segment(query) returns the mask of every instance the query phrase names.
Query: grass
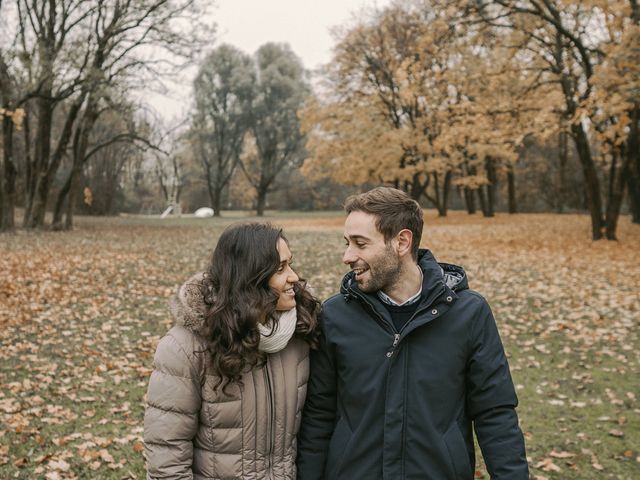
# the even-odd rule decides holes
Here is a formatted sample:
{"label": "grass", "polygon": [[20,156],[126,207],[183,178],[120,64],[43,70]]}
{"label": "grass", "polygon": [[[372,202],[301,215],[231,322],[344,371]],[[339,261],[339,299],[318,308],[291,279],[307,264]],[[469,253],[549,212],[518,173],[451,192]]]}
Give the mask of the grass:
{"label": "grass", "polygon": [[[225,217],[210,219],[185,218],[161,220],[152,217],[78,218],[76,231],[0,234],[0,326],[0,478],[87,478],[120,479],[145,477],[141,442],[145,391],[155,345],[171,324],[165,302],[182,280],[204,267],[217,237],[227,224],[256,218],[225,212]],[[453,212],[444,220],[428,210],[422,244],[431,249],[439,260],[464,265],[472,287],[487,297],[493,308],[509,358],[520,401],[519,412],[533,479],[640,479],[640,407],[638,403],[640,284],[640,228],[622,217],[618,242],[590,242],[589,218],[578,215],[500,215],[490,219]],[[322,299],[332,294],[346,269],[341,263],[343,215],[339,213],[271,213],[266,219],[285,228],[300,273],[309,279]],[[489,478],[481,465],[476,477]]]}

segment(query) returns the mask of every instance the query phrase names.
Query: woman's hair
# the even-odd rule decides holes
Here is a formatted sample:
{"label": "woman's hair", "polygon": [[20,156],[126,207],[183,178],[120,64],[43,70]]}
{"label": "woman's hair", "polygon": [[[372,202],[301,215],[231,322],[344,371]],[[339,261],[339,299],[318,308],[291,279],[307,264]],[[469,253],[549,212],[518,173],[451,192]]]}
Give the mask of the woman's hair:
{"label": "woman's hair", "polygon": [[[214,369],[221,379],[216,386],[239,383],[244,372],[265,361],[266,357],[258,348],[260,335],[257,325],[266,322],[275,313],[279,295],[268,286],[269,278],[279,269],[280,257],[277,247],[280,238],[286,241],[281,229],[262,223],[235,224],[225,229],[218,241],[209,264],[203,283],[205,299],[205,333],[208,340]],[[313,348],[317,348],[319,332],[316,324],[320,305],[319,301],[311,295],[304,280],[300,279],[294,286],[297,320],[295,335],[306,341]]]}

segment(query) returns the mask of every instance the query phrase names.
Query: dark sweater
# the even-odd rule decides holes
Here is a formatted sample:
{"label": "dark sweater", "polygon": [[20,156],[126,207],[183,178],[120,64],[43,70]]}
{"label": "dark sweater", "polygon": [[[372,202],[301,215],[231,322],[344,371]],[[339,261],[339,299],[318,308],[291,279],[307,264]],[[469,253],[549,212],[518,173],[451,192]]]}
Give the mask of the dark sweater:
{"label": "dark sweater", "polygon": [[408,305],[396,306],[389,304],[383,302],[383,304],[388,311],[392,319],[395,326],[397,332],[400,332],[403,326],[408,322],[415,312],[418,306],[421,302],[421,299]]}

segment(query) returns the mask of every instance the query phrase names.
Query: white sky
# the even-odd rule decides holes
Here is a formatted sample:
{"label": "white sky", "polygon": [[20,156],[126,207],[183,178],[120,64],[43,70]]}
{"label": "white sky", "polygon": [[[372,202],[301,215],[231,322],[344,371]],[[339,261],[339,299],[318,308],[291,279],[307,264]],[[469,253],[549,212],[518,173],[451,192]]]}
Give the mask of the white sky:
{"label": "white sky", "polygon": [[[390,0],[217,0],[213,14],[217,27],[216,39],[211,49],[223,43],[231,44],[251,55],[263,44],[271,41],[288,43],[292,49],[302,60],[305,68],[312,70],[330,60],[333,41],[330,32],[331,28],[345,23],[352,18],[352,14],[369,7],[383,7],[390,3]],[[169,85],[170,89],[168,96],[151,95],[149,99],[152,105],[166,121],[173,123],[187,112],[190,104],[191,84],[192,74],[187,74],[174,85]]]}

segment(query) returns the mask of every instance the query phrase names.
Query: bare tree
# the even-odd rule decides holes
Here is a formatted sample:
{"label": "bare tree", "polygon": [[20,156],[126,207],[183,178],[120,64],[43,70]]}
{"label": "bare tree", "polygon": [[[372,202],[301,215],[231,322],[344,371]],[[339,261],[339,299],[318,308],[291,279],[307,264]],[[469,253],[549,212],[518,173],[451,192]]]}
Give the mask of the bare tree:
{"label": "bare tree", "polygon": [[191,128],[195,154],[204,168],[211,205],[216,216],[221,215],[222,193],[232,177],[239,163],[245,133],[250,128],[251,112],[251,104],[254,95],[256,78],[253,62],[249,56],[229,45],[222,45],[210,53],[204,61],[194,82],[194,90],[196,109]]}
{"label": "bare tree", "polygon": [[256,190],[257,198],[257,215],[262,216],[265,212],[267,193],[282,186],[277,181],[284,168],[298,167],[304,158],[304,137],[300,130],[300,123],[297,114],[310,90],[305,77],[305,71],[301,62],[288,45],[269,43],[259,48],[255,56],[258,78],[256,99],[253,105],[252,130],[255,138],[256,154],[255,161],[252,166],[243,163],[242,167],[251,183]]}
{"label": "bare tree", "polygon": [[[16,0],[16,57],[21,59],[21,72],[27,81],[21,101],[26,104],[36,124],[34,133],[28,124],[25,133],[29,145],[33,133],[33,153],[26,168],[25,226],[32,229],[43,226],[52,183],[65,156],[69,154],[73,161],[70,194],[72,206],[75,193],[73,177],[77,175],[85,158],[91,132],[102,110],[101,104],[115,82],[130,85],[132,78],[149,80],[190,58],[203,44],[211,29],[202,27],[204,0],[155,0],[147,2],[92,0],[61,0],[43,3],[33,0]],[[149,52],[162,47],[168,54],[161,60],[148,60]],[[53,135],[53,128],[60,130]]]}

